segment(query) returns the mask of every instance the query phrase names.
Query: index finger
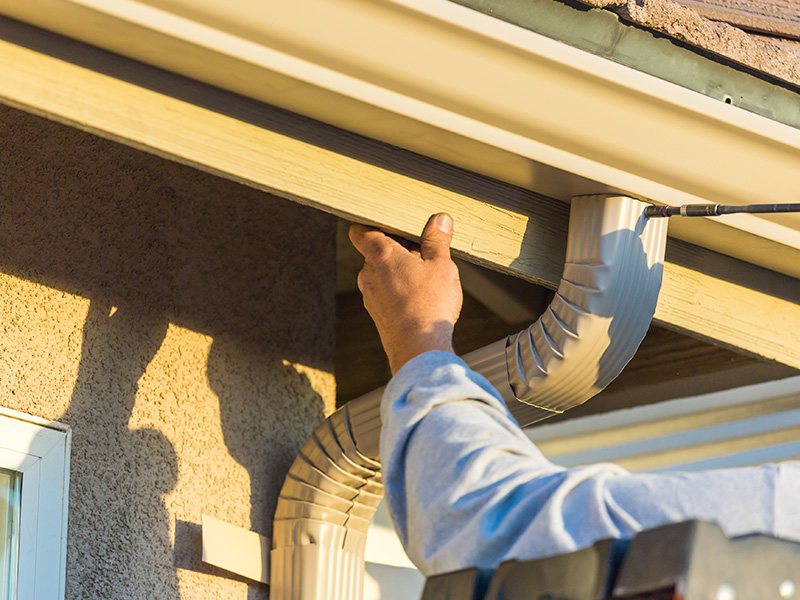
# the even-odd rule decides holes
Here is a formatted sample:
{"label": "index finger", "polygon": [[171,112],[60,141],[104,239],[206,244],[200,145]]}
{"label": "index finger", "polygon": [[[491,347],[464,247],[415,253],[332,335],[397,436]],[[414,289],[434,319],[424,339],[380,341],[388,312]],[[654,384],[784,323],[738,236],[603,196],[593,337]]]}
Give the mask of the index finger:
{"label": "index finger", "polygon": [[383,232],[376,228],[355,223],[351,225],[349,232],[349,237],[355,248],[366,258],[375,257],[388,250],[401,247],[399,243]]}

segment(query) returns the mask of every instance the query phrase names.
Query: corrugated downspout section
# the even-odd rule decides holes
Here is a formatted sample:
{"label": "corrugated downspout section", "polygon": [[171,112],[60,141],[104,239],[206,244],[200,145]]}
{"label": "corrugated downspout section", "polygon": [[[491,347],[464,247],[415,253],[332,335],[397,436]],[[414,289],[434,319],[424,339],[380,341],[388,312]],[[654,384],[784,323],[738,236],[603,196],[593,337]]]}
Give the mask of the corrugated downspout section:
{"label": "corrugated downspout section", "polygon": [[[497,386],[520,424],[534,422],[585,402],[615,378],[639,347],[654,313],[661,280],[667,219],[647,220],[643,215],[644,204],[626,197],[591,196],[572,199],[566,270],[553,303],[530,328],[465,356],[468,363]],[[363,597],[364,555],[367,529],[382,494],[379,454],[381,388],[353,401],[327,419],[304,445],[289,472],[281,492],[275,516],[271,562],[271,600],[359,600]]]}
{"label": "corrugated downspout section", "polygon": [[635,353],[646,333],[655,311],[662,275],[667,230],[664,220],[644,218],[644,203],[623,196],[585,196],[572,199],[565,270],[554,300],[537,321],[517,334],[478,350],[464,357],[473,368],[488,378],[503,395],[512,413],[522,427],[581,404],[604,389],[619,374]]}
{"label": "corrugated downspout section", "polygon": [[363,597],[364,559],[367,530],[383,493],[379,461],[380,405],[382,389],[350,402],[319,426],[303,446],[289,471],[281,491],[274,520],[270,595],[271,600],[356,600]]}

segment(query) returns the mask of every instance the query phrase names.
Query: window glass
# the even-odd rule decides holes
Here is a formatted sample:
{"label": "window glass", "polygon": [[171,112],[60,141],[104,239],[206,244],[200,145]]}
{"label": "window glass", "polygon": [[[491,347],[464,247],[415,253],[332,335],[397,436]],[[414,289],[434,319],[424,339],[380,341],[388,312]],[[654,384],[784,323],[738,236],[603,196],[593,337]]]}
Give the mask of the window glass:
{"label": "window glass", "polygon": [[21,474],[17,472],[0,468],[0,598],[7,599],[16,598],[16,585],[18,565],[19,535],[19,516],[21,484]]}

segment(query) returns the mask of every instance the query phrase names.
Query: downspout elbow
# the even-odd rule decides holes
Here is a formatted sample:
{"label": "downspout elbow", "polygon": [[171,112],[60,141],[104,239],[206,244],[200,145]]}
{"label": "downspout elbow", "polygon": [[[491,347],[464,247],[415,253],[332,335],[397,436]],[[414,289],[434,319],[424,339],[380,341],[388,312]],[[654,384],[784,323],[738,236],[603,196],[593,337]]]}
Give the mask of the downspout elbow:
{"label": "downspout elbow", "polygon": [[[552,303],[540,318],[528,328],[465,356],[465,361],[497,387],[520,425],[529,424],[582,403],[597,393],[619,374],[640,345],[654,313],[661,281],[667,220],[647,220],[643,214],[645,204],[623,196],[589,196],[572,199],[565,273]],[[275,516],[271,560],[271,600],[360,600],[363,594],[364,560],[367,529],[382,494],[379,454],[381,388],[349,403],[322,423],[303,446],[288,473],[279,498]]]}
{"label": "downspout elbow", "polygon": [[535,323],[514,335],[466,355],[464,359],[472,368],[481,373],[498,389],[520,425],[524,426],[580,405],[601,391],[619,374],[636,352],[648,329],[655,311],[662,279],[667,227],[664,219],[649,219],[644,216],[645,203],[623,196],[583,196],[572,199],[565,268],[562,279],[552,302]]}

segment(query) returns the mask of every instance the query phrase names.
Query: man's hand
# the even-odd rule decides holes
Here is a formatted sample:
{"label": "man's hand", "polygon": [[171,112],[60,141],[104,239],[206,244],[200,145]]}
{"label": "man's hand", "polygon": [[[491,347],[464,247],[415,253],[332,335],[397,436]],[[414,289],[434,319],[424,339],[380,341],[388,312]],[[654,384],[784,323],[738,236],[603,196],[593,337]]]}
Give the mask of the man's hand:
{"label": "man's hand", "polygon": [[350,228],[350,240],[365,259],[365,264],[358,277],[358,284],[364,299],[364,304],[376,325],[393,374],[412,358],[424,352],[435,350],[453,352],[452,339],[454,325],[459,316],[462,304],[462,294],[457,267],[450,257],[450,245],[453,233],[453,220],[448,214],[440,213],[430,218],[423,231],[420,246],[412,245],[408,248],[379,230],[355,224]]}

